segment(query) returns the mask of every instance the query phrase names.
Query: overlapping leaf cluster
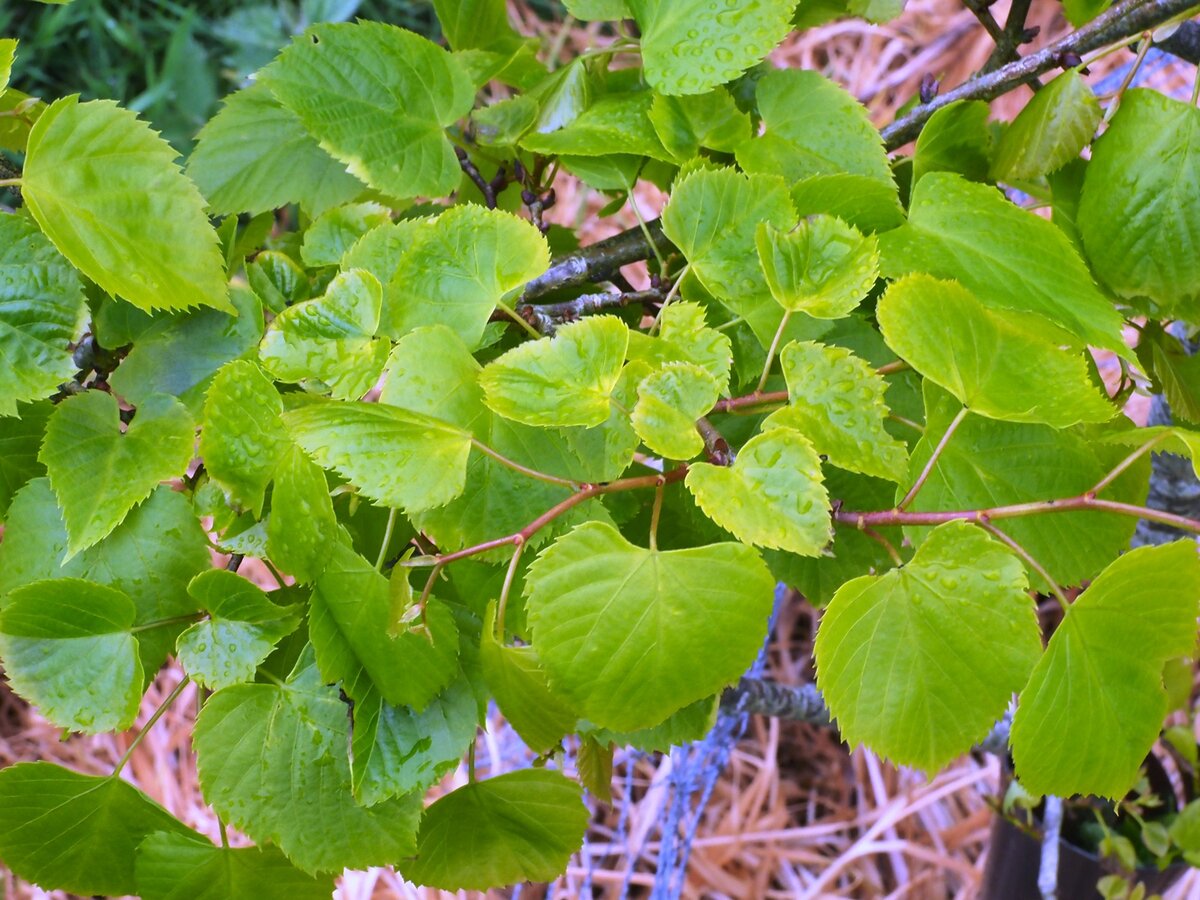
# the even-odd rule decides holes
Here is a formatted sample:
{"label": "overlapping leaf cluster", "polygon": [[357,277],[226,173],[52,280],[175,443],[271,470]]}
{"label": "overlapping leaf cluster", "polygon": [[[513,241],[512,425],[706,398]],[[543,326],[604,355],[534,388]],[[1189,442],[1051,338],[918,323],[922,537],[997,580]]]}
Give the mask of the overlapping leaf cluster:
{"label": "overlapping leaf cluster", "polygon": [[[341,868],[393,865],[412,881],[457,890],[556,877],[588,824],[582,786],[603,797],[614,744],[660,749],[705,733],[721,696],[759,653],[779,581],[825,607],[815,647],[818,682],[844,738],[932,772],[972,746],[1018,696],[1012,741],[1018,776],[1032,792],[1123,794],[1166,713],[1163,665],[1194,652],[1200,563],[1190,541],[1124,554],[1146,495],[1147,450],[1200,451],[1200,378],[1161,322],[1200,322],[1194,108],[1142,90],[1128,93],[1085,162],[1101,111],[1078,71],[1060,74],[995,141],[985,105],[954,103],[931,117],[910,156],[890,157],[861,105],[822,75],[760,64],[793,25],[791,0],[568,2],[579,18],[634,18],[641,34],[551,71],[506,23],[502,1],[438,5],[451,49],[382,23],[314,25],[206,125],[186,169],[135,115],[106,102],[25,105],[5,138],[24,156],[21,210],[0,216],[0,654],[10,685],[60,728],[89,734],[132,727],[145,689],[170,653],[206,694],[194,734],[203,794],[222,819],[256,841],[256,850],[213,846],[124,782],[33,762],[0,771],[0,859],[44,888],[153,897],[324,896]],[[579,278],[526,302],[525,284],[578,266],[588,251],[546,271],[574,237],[526,218],[560,165],[621,205],[639,179],[669,190],[660,227],[670,245],[650,265],[663,290],[648,308],[628,305],[617,289],[578,316]],[[443,779],[469,754],[492,701],[545,766],[476,778],[448,792]],[[1133,429],[1100,378],[1088,348],[1107,349],[1126,378],[1165,389],[1184,424],[1167,430]],[[1045,646],[1031,591],[1065,598],[1062,587],[1085,587]],[[279,584],[266,591],[235,572],[244,556],[264,560]],[[996,181],[1046,200],[1051,221],[1017,207]],[[231,570],[213,569],[208,545],[232,556]],[[1142,335],[1131,351],[1121,330],[1135,318]]]}

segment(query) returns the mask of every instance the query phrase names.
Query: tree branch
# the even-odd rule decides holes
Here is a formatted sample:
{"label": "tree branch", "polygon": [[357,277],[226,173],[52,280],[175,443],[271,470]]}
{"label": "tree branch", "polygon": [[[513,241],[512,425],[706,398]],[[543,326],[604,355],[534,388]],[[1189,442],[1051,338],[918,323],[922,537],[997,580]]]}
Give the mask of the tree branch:
{"label": "tree branch", "polygon": [[553,334],[559,325],[575,321],[586,314],[614,308],[623,308],[632,304],[645,305],[663,301],[663,294],[655,289],[645,291],[592,293],[580,295],[572,300],[551,304],[520,304],[515,311],[540,332],[548,335]]}
{"label": "tree branch", "polygon": [[[646,259],[653,254],[648,239],[639,225],[607,239],[588,246],[555,260],[547,271],[527,284],[522,299],[522,303],[528,303],[555,290],[603,280],[615,273],[622,266]],[[647,231],[661,252],[670,251],[674,247],[663,233],[660,219],[647,223]]]}
{"label": "tree branch", "polygon": [[925,122],[934,112],[958,100],[993,99],[1061,65],[1065,54],[1080,55],[1154,28],[1181,14],[1197,7],[1197,0],[1124,0],[1076,31],[1038,51],[989,73],[978,76],[924,104],[920,105],[881,131],[888,150],[894,150],[914,139]]}

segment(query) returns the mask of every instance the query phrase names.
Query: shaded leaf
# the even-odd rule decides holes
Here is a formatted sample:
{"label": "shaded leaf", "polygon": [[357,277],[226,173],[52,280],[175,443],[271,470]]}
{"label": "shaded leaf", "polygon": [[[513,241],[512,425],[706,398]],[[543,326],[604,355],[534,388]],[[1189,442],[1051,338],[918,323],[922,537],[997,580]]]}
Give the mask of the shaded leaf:
{"label": "shaded leaf", "polygon": [[324,471],[297,447],[292,446],[282,455],[275,477],[270,517],[267,523],[267,551],[272,561],[299,582],[313,583],[329,563],[330,546],[338,541],[338,527]]}
{"label": "shaded leaf", "polygon": [[1102,117],[1102,110],[1091,88],[1077,69],[1070,69],[1055,78],[1034,96],[1003,133],[998,143],[991,169],[991,178],[998,180],[1027,180],[1050,174],[1077,157],[1090,142]]}
{"label": "shaded leaf", "polygon": [[916,142],[912,165],[912,181],[914,185],[926,174],[936,171],[955,172],[972,181],[987,181],[992,152],[992,135],[988,126],[990,113],[988,104],[983,101],[957,101],[938,109],[923,126]]}
{"label": "shaded leaf", "polygon": [[52,404],[48,402],[35,403],[16,407],[18,417],[8,419],[0,436],[0,521],[4,518],[17,491],[32,479],[44,475],[44,468],[38,459],[39,449],[49,417],[53,410]]}

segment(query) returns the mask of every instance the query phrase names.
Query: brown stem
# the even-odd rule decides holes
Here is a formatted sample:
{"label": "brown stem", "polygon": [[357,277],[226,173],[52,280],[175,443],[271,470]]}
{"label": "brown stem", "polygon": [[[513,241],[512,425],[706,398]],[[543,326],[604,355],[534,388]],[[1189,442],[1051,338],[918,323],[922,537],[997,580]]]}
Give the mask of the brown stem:
{"label": "brown stem", "polygon": [[515,310],[541,334],[553,334],[559,325],[575,321],[587,314],[637,304],[646,305],[663,301],[663,294],[656,290],[626,292],[607,292],[583,294],[571,300],[552,304],[521,304]]}

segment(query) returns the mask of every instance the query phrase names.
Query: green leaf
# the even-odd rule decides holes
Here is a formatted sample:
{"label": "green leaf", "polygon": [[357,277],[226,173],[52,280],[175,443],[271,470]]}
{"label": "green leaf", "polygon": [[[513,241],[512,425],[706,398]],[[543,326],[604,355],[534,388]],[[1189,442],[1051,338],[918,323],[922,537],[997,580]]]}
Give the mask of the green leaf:
{"label": "green leaf", "polygon": [[387,365],[387,372],[379,403],[391,405],[434,418],[469,431],[486,412],[483,403],[483,393],[478,383],[481,367],[455,332],[445,326],[421,327],[409,333],[396,344]]}
{"label": "green leaf", "polygon": [[925,175],[938,170],[956,173],[969,180],[981,182],[987,180],[992,153],[992,134],[988,127],[990,110],[985,101],[957,101],[939,109],[925,123],[917,140],[912,163],[912,181],[914,185]]}
{"label": "green leaf", "polygon": [[908,224],[879,236],[882,275],[892,279],[914,271],[959,281],[989,308],[1037,313],[1065,328],[1080,346],[1090,344],[1130,357],[1121,335],[1123,317],[1095,287],[1088,272],[1068,238],[1053,224],[1013,205],[991,186],[973,184],[950,172],[929,173],[915,186]]}
{"label": "green leaf", "polygon": [[1029,791],[1067,796],[1080,793],[1120,799],[1137,780],[1139,767],[1159,733],[1168,706],[1162,680],[1164,664],[1172,657],[1194,654],[1200,563],[1193,540],[1183,540],[1163,546],[1137,548],[1116,561],[1070,606],[1020,697],[1011,737],[1018,778]]}
{"label": "green leaf", "polygon": [[708,517],[743,541],[762,547],[783,549],[806,556],[819,556],[831,537],[829,498],[824,486],[820,459],[807,438],[793,428],[775,427],[754,437],[741,448],[732,466],[724,467],[695,462],[690,468],[685,482]]}
{"label": "green leaf", "polygon": [[257,841],[273,841],[299,869],[309,873],[394,864],[415,852],[420,796],[412,795],[364,808],[356,803],[351,792],[351,776],[347,750],[350,740],[348,715],[335,687],[321,685],[314,666],[303,666],[286,684],[252,684],[232,686],[214,694],[206,703],[194,727],[199,776],[205,797],[225,820]]}
{"label": "green leaf", "polygon": [[88,391],[63,401],[51,415],[39,457],[62,507],[70,539],[67,548],[69,558],[104,538],[163,481],[183,474],[193,456],[194,426],[185,408],[174,399],[160,394],[140,405],[132,423],[122,434],[117,401],[108,393]]}
{"label": "green leaf", "polygon": [[677,97],[655,94],[649,112],[649,118],[660,141],[675,162],[684,163],[696,156],[702,147],[718,152],[731,153],[743,142],[751,137],[752,131],[750,116],[737,108],[735,101],[726,89],[719,87],[707,94]]}
{"label": "green leaf", "polygon": [[1007,549],[972,524],[953,522],[937,527],[907,565],[882,576],[867,576],[847,582],[835,595],[822,617],[815,645],[818,684],[845,740],[852,745],[865,744],[896,762],[932,772],[938,770],[983,738],[1028,676],[1041,651],[1039,626],[1020,563]]}
{"label": "green leaf", "polygon": [[605,803],[612,803],[613,751],[613,744],[602,744],[589,735],[581,741],[577,759],[578,775],[583,786],[598,800]]}
{"label": "green leaf", "polygon": [[214,214],[258,213],[297,203],[314,217],[329,208],[352,199],[366,187],[340,163],[327,154],[305,130],[298,116],[280,104],[265,84],[257,82],[228,96],[219,112],[198,132],[196,145],[187,162],[187,174],[199,187]]}
{"label": "green leaf", "polygon": [[580,849],[589,818],[580,787],[557,772],[544,769],[524,769],[460,787],[431,805],[422,819],[416,860],[402,863],[401,871],[409,881],[447,890],[481,889],[528,881],[552,881],[564,871],[572,854]]}
{"label": "green leaf", "polygon": [[[26,584],[50,578],[79,578],[109,586],[129,596],[137,607],[135,625],[143,626],[188,615],[196,610],[195,602],[186,591],[190,579],[212,565],[204,535],[185,496],[165,486],[158,487],[143,504],[133,510],[103,542],[78,553],[60,566],[68,541],[64,519],[48,481],[42,477],[29,483],[15,497],[5,528],[4,540],[0,544],[0,596]],[[150,675],[158,671],[183,626],[175,623],[138,632],[143,671]]]}
{"label": "green leaf", "polygon": [[[1089,144],[1102,117],[1102,110],[1092,90],[1077,69],[1069,69],[1058,76],[1035,95],[1003,133],[997,146],[990,174],[993,180],[1017,181],[1034,179],[1052,173],[1079,156],[1081,150]],[[1144,146],[1139,148],[1140,153],[1145,153]]]}
{"label": "green leaf", "polygon": [[509,24],[505,0],[434,0],[434,7],[444,35],[452,48],[456,50],[479,48],[494,50],[499,46],[507,46],[519,41],[519,37]]}
{"label": "green leaf", "polygon": [[727,543],[674,551],[647,550],[630,544],[610,525],[588,522],[560,538],[532,564],[526,578],[527,614],[534,647],[554,686],[584,717],[601,726],[624,731],[656,725],[676,710],[714,693],[740,676],[757,654],[773,602],[773,580],[756,552],[741,544]]}
{"label": "green leaf", "polygon": [[690,363],[704,368],[717,382],[722,394],[728,392],[733,354],[730,338],[722,332],[707,325],[704,307],[694,302],[681,301],[669,304],[661,310],[657,339],[639,331],[630,331],[627,355],[631,361],[642,360],[655,369],[669,362]]}
{"label": "green leaf", "polygon": [[764,424],[764,428],[780,425],[796,429],[812,442],[813,448],[834,466],[900,483],[908,471],[907,451],[904,444],[889,435],[883,425],[890,411],[884,400],[887,385],[868,363],[843,348],[810,342],[788,344],[781,354],[781,364],[788,385],[789,406],[772,415]]}
{"label": "green leaf", "polygon": [[433,598],[427,602],[420,630],[401,621],[405,609],[397,609],[387,579],[345,544],[335,544],[329,551],[329,563],[316,583],[311,602],[310,631],[322,675],[326,681],[343,680],[347,694],[356,699],[365,696],[366,686],[360,683],[363,671],[387,704],[411,707],[420,713],[450,683],[458,669],[458,635],[454,619],[447,607]]}
{"label": "green leaf", "polygon": [[352,753],[352,767],[355,797],[362,806],[373,806],[392,797],[429,788],[457,766],[476,737],[479,715],[476,699],[467,680],[461,676],[453,681],[420,712],[406,706],[393,706],[384,702],[379,692],[373,689],[355,702]]}
{"label": "green leaf", "polygon": [[53,244],[77,268],[103,289],[145,310],[210,306],[231,312],[224,269],[215,231],[210,227],[199,192],[174,163],[175,151],[132,113],[105,99],[79,104],[77,95],[57,100],[39,118],[30,135],[21,184],[25,204]]}
{"label": "green leaf", "polygon": [[606,482],[620,478],[632,462],[641,441],[631,421],[629,411],[637,404],[637,386],[653,370],[649,364],[638,361],[625,366],[611,395],[610,412],[605,422],[593,427],[569,427],[558,430],[568,450],[577,458],[571,469],[581,480],[594,483]]}
{"label": "green leaf", "polygon": [[1172,100],[1152,90],[1127,91],[1107,131],[1096,143],[1087,169],[1078,215],[1078,225],[1089,260],[1100,279],[1120,297],[1150,297],[1166,312],[1175,311],[1190,319],[1198,318],[1197,303],[1200,298],[1200,263],[1190,248],[1200,241],[1200,214],[1189,200],[1200,177],[1200,111],[1188,103]]}
{"label": "green leaf", "polygon": [[[279,313],[286,307],[311,298],[311,285],[305,271],[290,257],[278,251],[265,250],[258,253],[253,261],[246,263],[245,272],[251,288],[265,306],[274,313]],[[361,268],[356,264],[347,264],[346,268]]]}
{"label": "green leaf", "polygon": [[794,3],[790,0],[735,0],[720,11],[706,0],[676,0],[666,3],[655,0],[625,0],[640,29],[642,56],[647,82],[660,93],[670,95],[699,94],[732,80],[765,58],[788,34]]}
{"label": "green leaf", "polygon": [[606,20],[617,20],[628,18],[630,14],[626,0],[564,0],[564,4],[572,16],[583,21]]}
{"label": "green leaf", "polygon": [[412,512],[441,506],[463,493],[465,470],[472,440],[470,433],[453,425],[384,404],[327,402],[303,406],[284,414],[283,419],[293,439],[323,467],[332,468],[357,486],[362,494],[379,504]]}
{"label": "green leaf", "polygon": [[143,691],[143,672],[138,656],[138,642],[131,632],[136,612],[133,602],[120,591],[74,578],[36,582],[11,591],[0,614],[0,652],[7,677],[16,692],[37,707],[43,716],[60,728],[88,733],[122,730],[134,724]]}
{"label": "green leaf", "polygon": [[137,894],[145,900],[327,900],[334,889],[333,877],[315,877],[299,871],[274,847],[253,847],[239,848],[217,847],[208,842],[159,831],[146,838],[137,848],[136,871]]}
{"label": "green leaf", "polygon": [[884,232],[898,227],[905,222],[904,210],[900,203],[898,190],[895,184],[868,176],[840,173],[825,175],[816,175],[803,179],[794,185],[791,195],[797,214],[802,217],[819,214],[836,216],[864,233]]}
{"label": "green leaf", "polygon": [[465,71],[445,50],[416,34],[384,23],[361,21],[353,24],[318,24],[296,38],[258,77],[288,109],[292,110],[324,150],[344,164],[348,172],[385,194],[397,197],[442,196],[454,190],[461,176],[460,167],[443,129],[468,113],[473,105],[473,86]]}
{"label": "green leaf", "polygon": [[974,413],[1006,421],[1040,423],[1063,427],[1082,422],[1106,422],[1116,414],[1116,409],[1090,380],[1086,363],[1078,350],[1063,350],[1063,333],[1039,317],[988,308],[960,284],[912,274],[894,283],[877,306],[877,317],[886,342],[919,373],[951,392]]}
{"label": "green leaf", "polygon": [[711,732],[717,721],[719,709],[719,697],[713,696],[702,699],[679,710],[657,725],[630,732],[619,732],[601,728],[591,728],[586,731],[587,737],[603,743],[631,747],[644,753],[667,753],[671,748],[701,740]]}
{"label": "green leaf", "polygon": [[272,495],[271,515],[267,525],[267,549],[271,560],[301,583],[313,583],[322,572],[329,559],[329,546],[338,540],[338,527],[324,471],[295,446],[285,451],[275,475],[275,484]]}
{"label": "green leaf", "polygon": [[559,328],[553,338],[527,342],[509,351],[484,368],[480,378],[487,405],[496,413],[525,424],[543,426],[594,426],[606,421],[610,411],[610,397],[620,375],[627,348],[629,329],[618,317],[605,315],[589,317]]}
{"label": "green leaf", "polygon": [[264,376],[258,366],[248,361],[234,361],[223,367],[214,379],[206,398],[199,448],[208,475],[223,488],[229,503],[250,510],[256,517],[261,515],[265,491],[290,443],[287,433],[280,420],[283,404],[272,382]]}
{"label": "green leaf", "polygon": [[686,257],[691,271],[712,295],[738,313],[749,307],[754,299],[769,294],[759,262],[755,241],[756,230],[763,221],[777,228],[790,228],[797,222],[785,184],[779,177],[762,175],[747,177],[730,168],[696,170],[677,182],[662,217],[664,232]]}
{"label": "green leaf", "polygon": [[264,365],[276,378],[287,381],[327,386],[335,399],[356,399],[366,393],[378,379],[390,350],[389,342],[374,337],[379,325],[383,289],[374,276],[362,270],[355,269],[336,275],[323,296],[288,307],[276,317],[263,339],[259,355]]}
{"label": "green leaf", "polygon": [[300,251],[302,262],[312,268],[339,265],[345,253],[367,232],[379,226],[390,223],[390,210],[375,202],[364,202],[334,207],[324,212],[305,230]]}
{"label": "green leaf", "polygon": [[263,312],[259,300],[251,291],[235,285],[231,291],[232,303],[238,313],[236,318],[221,310],[203,309],[174,316],[157,316],[147,329],[137,337],[136,345],[109,380],[113,389],[131,403],[139,404],[154,394],[161,393],[178,397],[189,409],[198,414],[211,378],[224,365],[234,359],[251,355],[262,337],[264,328]]}
{"label": "green leaf", "polygon": [[770,292],[784,309],[794,312],[803,312],[817,319],[837,319],[851,313],[872,288],[878,276],[878,257],[877,242],[874,236],[864,236],[851,226],[831,216],[817,215],[802,220],[794,229],[785,232],[766,223],[759,226],[756,233],[756,246]]}
{"label": "green leaf", "polygon": [[532,646],[505,646],[495,636],[496,603],[490,603],[483,622],[480,652],[483,675],[501,713],[530,749],[539,754],[546,754],[559,745],[564,736],[575,730],[578,717],[566,702],[550,688],[547,676]]}
{"label": "green leaf", "polygon": [[759,111],[766,126],[766,133],[742,145],[737,152],[738,163],[746,172],[782,175],[789,184],[811,176],[846,173],[870,177],[890,186],[893,182],[891,170],[880,134],[870,120],[867,110],[843,88],[816,72],[791,69],[772,71],[758,81],[756,92]]}
{"label": "green leaf", "polygon": [[187,587],[199,606],[208,612],[209,618],[190,627],[178,638],[177,648],[180,663],[194,681],[211,690],[253,680],[257,668],[268,656],[277,642],[294,630],[300,621],[295,609],[278,606],[262,591],[249,581],[229,571],[214,568],[199,575]]}
{"label": "green leaf", "polygon": [[118,896],[138,893],[134,873],[136,850],[146,837],[157,832],[194,836],[189,829],[131,785],[115,777],[86,776],[46,762],[22,762],[0,771],[0,855],[14,874],[47,890],[58,889],[84,895]]}
{"label": "green leaf", "polygon": [[52,404],[48,402],[17,406],[18,418],[12,418],[5,422],[4,433],[0,435],[0,521],[4,518],[17,491],[34,478],[44,475],[44,468],[38,460],[38,453],[49,417],[53,410]]}
{"label": "green leaf", "polygon": [[1157,384],[1166,399],[1174,419],[1200,424],[1200,355],[1187,354],[1177,339],[1165,333],[1157,323],[1147,323],[1141,334],[1138,350],[1141,356],[1144,341],[1150,350],[1150,370]]}
{"label": "green leaf", "polygon": [[[1044,426],[1002,422],[968,415],[939,455],[938,462],[910,507],[914,511],[967,510],[1081,495],[1093,488],[1126,453],[1115,449],[1100,456],[1105,447],[1089,445],[1082,434]],[[1073,511],[1008,519],[999,526],[1044,566],[1058,585],[1078,585],[1093,577],[1129,545],[1137,521],[1099,511]],[[910,481],[920,473],[961,405],[955,399],[926,382],[926,432],[913,451],[910,467]],[[1142,461],[1101,495],[1105,498],[1140,506],[1145,501],[1148,478],[1148,461]],[[1031,584],[1042,591],[1049,589],[1040,575],[1030,572]],[[927,529],[908,529],[912,542],[918,545]]]}
{"label": "green leaf", "polygon": [[[548,132],[537,130],[527,133],[520,141],[521,147],[528,151],[545,155],[564,155],[574,157],[603,157],[618,153],[637,157],[648,157],[666,162],[673,161],[672,153],[665,149],[655,129],[650,115],[654,96],[649,90],[610,93],[597,99],[576,117],[562,127]],[[622,187],[631,187],[627,182]]]}
{"label": "green leaf", "polygon": [[720,386],[707,370],[690,363],[666,363],[663,367],[641,380],[637,389],[638,401],[632,412],[632,424],[638,435],[653,452],[670,459],[689,460],[704,450],[704,441],[697,430],[696,421],[712,409],[719,396]]}
{"label": "green leaf", "polygon": [[0,39],[0,93],[4,92],[8,86],[18,41],[10,38]]}
{"label": "green leaf", "polygon": [[452,208],[424,227],[412,232],[411,243],[387,287],[386,301],[379,332],[397,339],[416,327],[442,324],[454,330],[471,349],[478,345],[491,314],[507,294],[543,272],[550,265],[547,241],[534,225],[506,212],[469,204]]}
{"label": "green leaf", "polygon": [[[17,403],[39,400],[52,394],[62,382],[70,380],[76,370],[68,345],[81,335],[86,308],[77,275],[49,241],[29,219],[15,215],[0,215],[0,358],[6,362],[0,370],[0,417],[17,415]],[[9,421],[4,428],[19,427]]]}
{"label": "green leaf", "polygon": [[1113,0],[1064,0],[1063,5],[1064,12],[1069,22],[1074,26],[1078,27],[1088,22],[1109,8]]}

